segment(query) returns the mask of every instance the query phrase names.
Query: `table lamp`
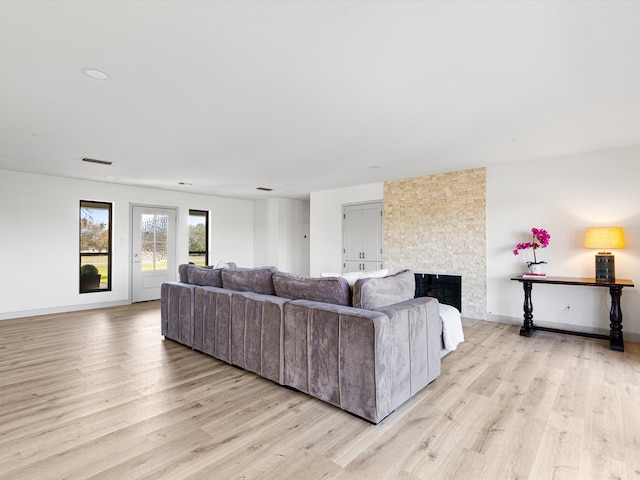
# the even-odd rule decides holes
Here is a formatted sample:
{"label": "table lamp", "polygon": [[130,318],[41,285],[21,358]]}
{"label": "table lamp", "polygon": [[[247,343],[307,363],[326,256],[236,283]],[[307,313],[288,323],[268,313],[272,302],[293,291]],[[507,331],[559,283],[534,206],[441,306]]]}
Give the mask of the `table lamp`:
{"label": "table lamp", "polygon": [[625,248],[624,236],[622,227],[597,227],[587,229],[585,239],[585,248],[596,248],[600,250],[595,257],[595,276],[596,280],[615,280],[615,268],[614,257],[608,249]]}

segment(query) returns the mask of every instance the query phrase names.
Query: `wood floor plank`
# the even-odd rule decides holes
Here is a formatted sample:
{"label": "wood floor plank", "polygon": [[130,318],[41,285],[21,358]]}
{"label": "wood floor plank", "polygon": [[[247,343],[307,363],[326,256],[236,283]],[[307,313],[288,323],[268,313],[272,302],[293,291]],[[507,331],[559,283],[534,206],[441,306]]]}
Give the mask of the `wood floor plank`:
{"label": "wood floor plank", "polygon": [[541,437],[540,446],[532,470],[534,479],[563,478],[567,480],[580,480],[580,462],[582,454],[581,440],[584,434],[584,420],[570,415],[556,413],[552,411],[549,415],[546,427]]}
{"label": "wood floor plank", "polygon": [[497,480],[505,479],[560,480],[640,479],[640,345],[626,341],[625,352],[612,352],[604,341],[539,332],[528,338],[519,336],[517,326],[470,320],[464,320],[465,342],[443,359],[441,376],[376,426],[325,403],[289,389],[161,337],[158,301],[128,306],[0,321],[0,480],[99,479],[173,480],[230,479],[257,480],[304,479]]}

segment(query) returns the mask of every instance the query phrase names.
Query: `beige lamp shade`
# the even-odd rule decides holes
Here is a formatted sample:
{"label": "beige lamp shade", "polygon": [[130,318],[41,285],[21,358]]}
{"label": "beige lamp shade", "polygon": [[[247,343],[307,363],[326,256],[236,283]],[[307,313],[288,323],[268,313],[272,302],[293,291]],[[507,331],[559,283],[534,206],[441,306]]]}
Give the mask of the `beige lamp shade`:
{"label": "beige lamp shade", "polygon": [[616,249],[625,248],[624,236],[622,227],[598,227],[594,228],[588,228],[586,232],[585,241],[585,248],[610,249]]}

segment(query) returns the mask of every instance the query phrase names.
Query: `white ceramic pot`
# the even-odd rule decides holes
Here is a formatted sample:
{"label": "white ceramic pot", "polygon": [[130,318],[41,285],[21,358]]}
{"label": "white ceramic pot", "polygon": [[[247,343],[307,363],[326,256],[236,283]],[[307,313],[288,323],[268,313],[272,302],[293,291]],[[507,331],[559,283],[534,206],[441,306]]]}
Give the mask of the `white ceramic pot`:
{"label": "white ceramic pot", "polygon": [[533,263],[529,265],[529,269],[531,273],[535,274],[539,274],[543,273],[543,264],[539,263]]}

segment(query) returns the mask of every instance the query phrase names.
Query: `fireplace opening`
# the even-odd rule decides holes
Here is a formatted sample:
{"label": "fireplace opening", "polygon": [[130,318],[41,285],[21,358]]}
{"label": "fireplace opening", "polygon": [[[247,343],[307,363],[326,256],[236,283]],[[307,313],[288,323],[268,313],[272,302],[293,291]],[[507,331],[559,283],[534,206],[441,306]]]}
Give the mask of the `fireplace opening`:
{"label": "fireplace opening", "polygon": [[437,298],[440,303],[450,305],[458,309],[462,313],[461,304],[461,276],[423,273],[414,273],[416,282],[415,297],[420,297],[427,296]]}

